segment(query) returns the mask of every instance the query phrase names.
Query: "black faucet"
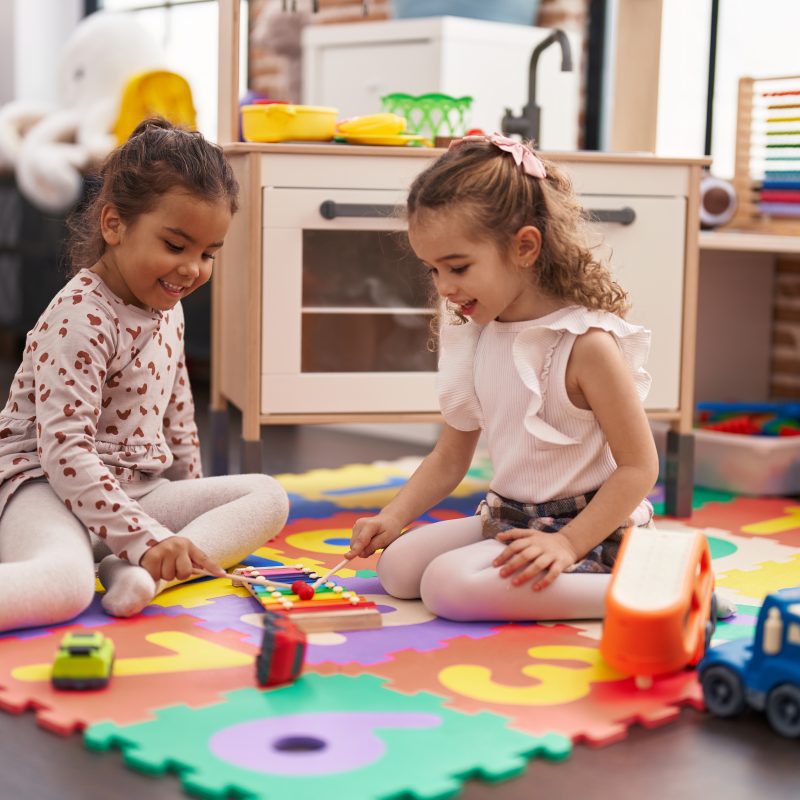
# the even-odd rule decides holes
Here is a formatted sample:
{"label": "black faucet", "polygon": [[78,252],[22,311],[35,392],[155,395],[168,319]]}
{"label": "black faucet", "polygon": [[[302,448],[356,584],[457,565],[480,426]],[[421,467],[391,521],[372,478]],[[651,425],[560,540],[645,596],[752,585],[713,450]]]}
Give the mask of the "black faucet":
{"label": "black faucet", "polygon": [[539,136],[541,109],[536,103],[536,74],[539,57],[543,51],[556,41],[560,45],[562,54],[561,71],[572,71],[573,67],[571,49],[567,36],[562,29],[553,29],[551,33],[534,48],[531,56],[529,68],[529,92],[528,103],[524,108],[521,116],[513,116],[511,109],[507,108],[501,124],[501,130],[504,135],[518,134],[527,139],[533,140],[535,144],[539,146]]}

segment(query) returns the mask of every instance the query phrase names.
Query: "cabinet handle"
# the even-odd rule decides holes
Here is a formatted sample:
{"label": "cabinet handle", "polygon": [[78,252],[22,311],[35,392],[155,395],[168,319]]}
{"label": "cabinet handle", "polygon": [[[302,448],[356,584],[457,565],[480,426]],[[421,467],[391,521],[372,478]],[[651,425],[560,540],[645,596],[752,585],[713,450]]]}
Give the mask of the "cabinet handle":
{"label": "cabinet handle", "polygon": [[616,223],[622,225],[630,225],[635,221],[636,215],[635,210],[627,206],[617,209],[584,209],[584,216],[591,222],[605,222]]}
{"label": "cabinet handle", "polygon": [[320,203],[319,212],[323,218],[330,220],[340,217],[387,217],[392,215],[396,210],[396,206],[389,204],[362,204],[338,203],[332,200],[327,200]]}

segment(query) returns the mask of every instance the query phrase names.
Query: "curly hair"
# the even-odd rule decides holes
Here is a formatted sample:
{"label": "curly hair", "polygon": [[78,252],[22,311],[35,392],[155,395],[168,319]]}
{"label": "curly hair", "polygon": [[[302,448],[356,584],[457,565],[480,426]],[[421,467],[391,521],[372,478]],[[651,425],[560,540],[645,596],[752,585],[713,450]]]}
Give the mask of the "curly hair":
{"label": "curly hair", "polygon": [[569,177],[552,162],[542,159],[547,177],[542,179],[529,176],[515,162],[512,156],[487,140],[470,139],[449,150],[416,177],[409,191],[406,209],[409,225],[423,224],[426,212],[450,209],[459,214],[469,229],[494,241],[501,253],[509,253],[515,233],[524,226],[535,226],[541,233],[541,251],[531,276],[542,291],[556,298],[594,310],[604,310],[623,316],[628,307],[627,294],[613,279],[607,267],[595,259],[587,243],[585,213],[575,194]]}
{"label": "curly hair", "polygon": [[221,148],[205,139],[201,133],[177,127],[162,118],[151,118],[140,123],[125,143],[111,152],[92,181],[94,186],[85,202],[74,210],[67,220],[69,235],[67,250],[70,268],[73,274],[96,263],[104,253],[106,246],[100,228],[100,215],[104,205],[113,205],[126,223],[131,224],[140,216],[153,210],[163,195],[175,188],[183,189],[201,201],[226,201],[233,215],[238,209],[238,183]]}

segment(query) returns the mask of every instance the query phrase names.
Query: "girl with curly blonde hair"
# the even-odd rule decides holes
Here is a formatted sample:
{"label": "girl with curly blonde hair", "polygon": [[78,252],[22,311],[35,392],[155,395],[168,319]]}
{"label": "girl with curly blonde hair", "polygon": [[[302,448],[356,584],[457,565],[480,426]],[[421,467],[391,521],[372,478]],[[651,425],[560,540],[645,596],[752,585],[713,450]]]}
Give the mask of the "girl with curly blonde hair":
{"label": "girl with curly blonde hair", "polygon": [[[453,620],[527,620],[601,617],[610,575],[625,527],[650,525],[653,511],[647,497],[658,475],[657,453],[642,404],[651,381],[644,368],[650,344],[650,331],[624,321],[626,294],[586,246],[583,211],[567,177],[556,165],[540,159],[529,145],[496,135],[463,138],[414,180],[407,201],[410,244],[429,274],[440,300],[438,397],[445,424],[436,445],[404,487],[378,515],[355,522],[348,558],[365,556],[385,547],[377,571],[386,591],[399,598],[421,598],[433,613]],[[453,491],[468,470],[482,431],[494,469],[490,489],[474,516],[419,527],[401,536],[406,526]]]}

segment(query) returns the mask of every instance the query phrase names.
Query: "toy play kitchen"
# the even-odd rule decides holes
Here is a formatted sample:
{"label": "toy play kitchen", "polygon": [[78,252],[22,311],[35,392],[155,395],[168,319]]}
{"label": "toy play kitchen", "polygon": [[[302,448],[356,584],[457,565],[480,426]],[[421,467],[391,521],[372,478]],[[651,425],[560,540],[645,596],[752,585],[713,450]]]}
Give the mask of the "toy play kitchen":
{"label": "toy play kitchen", "polygon": [[[405,224],[400,209],[413,178],[443,151],[426,147],[359,145],[332,142],[238,142],[238,62],[230,44],[237,41],[236,2],[220,2],[220,122],[218,135],[240,183],[240,212],[234,217],[212,286],[212,421],[218,430],[212,468],[216,475],[227,470],[225,436],[228,404],[242,410],[242,471],[260,471],[262,424],[439,421],[435,384],[436,356],[428,350],[431,312],[425,281],[414,279],[421,269],[401,239]],[[697,289],[699,183],[706,160],[551,149],[543,151],[569,172],[592,220],[591,235],[603,243],[597,249],[632,296],[630,319],[653,330],[649,369],[654,380],[645,406],[650,418],[668,423],[666,513],[683,516],[691,510],[695,332]],[[545,127],[551,107],[543,105]]]}

